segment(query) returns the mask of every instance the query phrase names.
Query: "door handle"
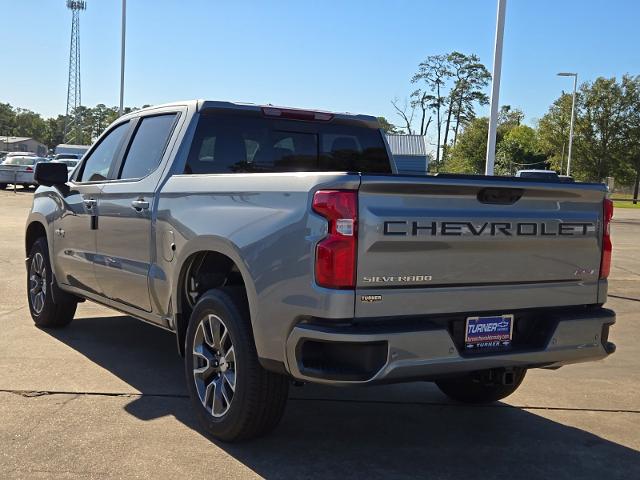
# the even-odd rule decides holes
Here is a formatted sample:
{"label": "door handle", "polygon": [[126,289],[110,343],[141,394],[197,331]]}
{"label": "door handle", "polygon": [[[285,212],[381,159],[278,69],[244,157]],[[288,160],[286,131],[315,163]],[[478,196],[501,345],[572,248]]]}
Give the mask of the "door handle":
{"label": "door handle", "polygon": [[88,199],[85,199],[83,200],[84,204],[87,209],[91,209],[97,205],[97,200],[96,200],[92,198]]}
{"label": "door handle", "polygon": [[138,199],[140,200],[135,200],[131,202],[131,204],[134,209],[139,212],[143,210],[148,210],[150,205],[149,202],[142,199]]}

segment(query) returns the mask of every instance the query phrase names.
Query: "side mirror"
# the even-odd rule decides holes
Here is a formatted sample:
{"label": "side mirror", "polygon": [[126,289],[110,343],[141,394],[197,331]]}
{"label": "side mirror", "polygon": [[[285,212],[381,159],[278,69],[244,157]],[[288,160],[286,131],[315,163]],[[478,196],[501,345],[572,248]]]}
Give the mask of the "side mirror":
{"label": "side mirror", "polygon": [[68,172],[66,164],[60,163],[41,162],[36,164],[35,168],[34,177],[35,182],[39,185],[48,186],[61,186],[66,184],[68,180]]}

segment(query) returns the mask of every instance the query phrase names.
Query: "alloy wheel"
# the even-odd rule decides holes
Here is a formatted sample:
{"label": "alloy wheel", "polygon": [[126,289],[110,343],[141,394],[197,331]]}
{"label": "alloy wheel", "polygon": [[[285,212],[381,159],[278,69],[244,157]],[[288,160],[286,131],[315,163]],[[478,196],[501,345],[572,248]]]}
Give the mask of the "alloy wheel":
{"label": "alloy wheel", "polygon": [[227,413],[232,403],[236,386],[236,363],[234,347],[228,330],[223,320],[215,314],[209,314],[200,321],[196,331],[193,344],[193,374],[196,387],[201,403],[210,414],[215,417],[222,417]]}
{"label": "alloy wheel", "polygon": [[30,266],[29,278],[30,280],[29,292],[32,308],[36,314],[40,314],[44,308],[47,290],[46,277],[46,267],[44,258],[41,252],[36,252],[33,257]]}

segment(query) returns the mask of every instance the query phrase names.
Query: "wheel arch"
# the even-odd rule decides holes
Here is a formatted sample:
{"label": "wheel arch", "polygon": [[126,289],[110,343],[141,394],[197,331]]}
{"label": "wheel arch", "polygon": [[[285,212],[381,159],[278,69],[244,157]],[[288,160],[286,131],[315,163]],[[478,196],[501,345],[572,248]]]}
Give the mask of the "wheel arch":
{"label": "wheel arch", "polygon": [[47,231],[42,221],[36,218],[29,219],[25,233],[25,258],[29,256],[30,251],[33,245],[38,238],[43,237],[46,239],[49,250],[51,253],[51,245],[48,236]]}
{"label": "wheel arch", "polygon": [[[231,285],[241,285],[245,289],[252,325],[256,317],[255,312],[257,308],[257,295],[251,274],[240,253],[239,249],[232,244],[228,240],[216,237],[200,237],[190,242],[186,247],[181,250],[176,266],[172,292],[172,305],[174,306],[175,328],[179,353],[184,356],[185,337],[191,311],[185,297],[185,286],[188,274],[194,263],[206,258],[204,262],[205,273],[217,275],[229,279],[229,273],[233,273]],[[229,284],[225,282],[215,286],[215,279],[210,288]]]}

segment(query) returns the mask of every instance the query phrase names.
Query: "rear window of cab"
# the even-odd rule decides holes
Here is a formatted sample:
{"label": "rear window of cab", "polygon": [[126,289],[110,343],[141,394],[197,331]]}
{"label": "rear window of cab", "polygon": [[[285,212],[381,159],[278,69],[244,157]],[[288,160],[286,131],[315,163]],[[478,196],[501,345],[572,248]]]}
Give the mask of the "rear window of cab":
{"label": "rear window of cab", "polygon": [[202,114],[197,126],[185,169],[185,174],[269,172],[306,171],[354,171],[366,173],[391,173],[390,162],[380,130],[373,128],[336,122],[304,121],[270,118],[258,115],[227,113]]}

